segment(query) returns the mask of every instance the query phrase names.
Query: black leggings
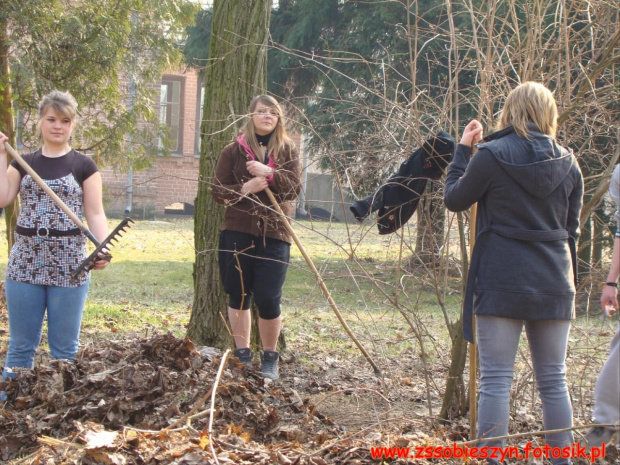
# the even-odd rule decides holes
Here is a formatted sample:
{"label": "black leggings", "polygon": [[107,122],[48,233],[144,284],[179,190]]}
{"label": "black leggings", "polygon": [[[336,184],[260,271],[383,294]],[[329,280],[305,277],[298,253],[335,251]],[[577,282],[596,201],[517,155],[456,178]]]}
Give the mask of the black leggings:
{"label": "black leggings", "polygon": [[246,310],[250,309],[250,299],[253,295],[258,309],[260,318],[267,320],[275,319],[281,315],[280,306],[283,286],[290,257],[290,244],[276,239],[259,237],[235,231],[224,230],[220,233],[219,248],[219,261],[220,275],[225,291],[229,296],[229,308]]}

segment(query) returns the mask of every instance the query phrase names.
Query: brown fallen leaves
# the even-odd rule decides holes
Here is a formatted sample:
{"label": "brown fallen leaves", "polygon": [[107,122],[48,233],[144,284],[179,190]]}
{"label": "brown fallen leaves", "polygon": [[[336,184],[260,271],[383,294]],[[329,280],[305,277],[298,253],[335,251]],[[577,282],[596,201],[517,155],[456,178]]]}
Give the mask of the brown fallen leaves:
{"label": "brown fallen leaves", "polygon": [[[221,358],[216,350],[205,348],[199,351],[190,340],[176,338],[171,335],[158,335],[148,339],[140,338],[91,344],[79,352],[76,362],[55,361],[37,366],[34,370],[19,370],[17,379],[0,385],[7,392],[8,400],[0,410],[0,458],[2,462],[37,464],[199,464],[218,463],[258,464],[331,464],[336,457],[340,463],[371,463],[368,448],[361,439],[347,439],[339,428],[293,389],[285,387],[284,383],[267,383],[252,370],[248,370],[232,358],[218,383],[213,410],[213,435],[208,437],[207,425],[211,412],[210,399],[195,413],[190,411],[212,388]],[[173,429],[168,427],[188,413],[192,415]]]}
{"label": "brown fallen leaves", "polygon": [[[386,463],[371,456],[370,447],[410,447],[413,454],[416,447],[447,447],[468,438],[467,418],[460,419],[447,428],[433,428],[416,400],[424,386],[409,378],[402,382],[405,390],[400,395],[394,384],[388,398],[372,387],[373,380],[365,374],[369,368],[360,369],[342,359],[313,371],[299,362],[286,366],[282,382],[268,382],[259,377],[255,369],[248,370],[234,359],[228,359],[220,379],[216,376],[222,360],[221,352],[211,348],[198,348],[189,340],[176,338],[170,334],[91,342],[79,352],[75,363],[60,361],[38,364],[34,370],[20,370],[17,379],[0,385],[7,392],[8,401],[0,406],[0,462],[11,464],[59,465],[70,464],[243,464],[322,465],[335,463],[364,465]],[[437,464],[462,463],[462,460],[392,458],[388,463]],[[536,418],[528,420],[521,426],[515,417],[515,424],[527,432],[539,429]],[[336,415],[350,412],[349,425],[337,424]],[[215,403],[211,406],[211,392],[215,387]],[[618,457],[616,452],[611,459],[604,463],[613,463]],[[397,407],[405,399],[404,409]],[[211,435],[208,426],[212,416]]]}

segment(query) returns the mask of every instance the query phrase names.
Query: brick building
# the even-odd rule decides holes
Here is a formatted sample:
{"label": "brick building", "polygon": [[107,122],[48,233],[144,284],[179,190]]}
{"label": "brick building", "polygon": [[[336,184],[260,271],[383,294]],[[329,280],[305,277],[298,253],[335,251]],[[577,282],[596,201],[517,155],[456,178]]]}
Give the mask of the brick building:
{"label": "brick building", "polygon": [[[120,172],[105,167],[101,169],[104,189],[104,198],[106,209],[110,214],[119,215],[126,211],[130,199],[132,215],[137,218],[151,218],[156,215],[164,215],[166,207],[179,207],[187,213],[192,211],[197,191],[200,139],[201,104],[203,97],[203,89],[196,72],[190,69],[182,73],[169,73],[163,75],[160,87],[160,105],[156,110],[159,114],[161,122],[166,124],[170,131],[169,147],[172,153],[171,157],[159,157],[151,168],[132,173]],[[132,195],[128,199],[128,191]]]}
{"label": "brick building", "polygon": [[[172,154],[170,157],[159,157],[150,169],[130,173],[116,171],[110,168],[101,167],[103,183],[105,208],[109,215],[120,216],[131,210],[131,216],[137,219],[149,219],[169,213],[193,214],[198,185],[200,146],[200,122],[202,118],[202,106],[204,90],[196,72],[190,69],[184,72],[163,74],[160,86],[160,106],[155,110],[159,112],[160,122],[166,124],[170,131],[169,148]],[[300,200],[306,210],[313,207],[342,220],[349,208],[342,208],[340,195],[335,187],[332,176],[312,169],[312,163],[305,160],[304,190]],[[297,138],[296,143],[300,151],[300,157],[304,157],[303,143]],[[347,206],[353,199],[346,198]]]}

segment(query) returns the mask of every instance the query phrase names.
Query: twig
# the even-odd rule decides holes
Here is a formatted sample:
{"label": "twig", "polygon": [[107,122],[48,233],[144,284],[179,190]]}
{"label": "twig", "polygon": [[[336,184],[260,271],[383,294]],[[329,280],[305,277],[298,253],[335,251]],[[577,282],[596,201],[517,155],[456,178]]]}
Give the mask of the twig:
{"label": "twig", "polygon": [[197,418],[204,415],[199,414],[197,415],[193,415],[199,408],[203,406],[207,399],[212,396],[215,386],[219,380],[221,373],[222,369],[230,351],[231,350],[227,350],[224,354],[220,363],[220,367],[217,374],[215,384],[210,389],[200,400],[193,408],[180,418],[176,420],[173,424],[163,430],[170,430],[175,427],[184,422],[187,421],[186,427],[191,425],[191,419]]}
{"label": "twig", "polygon": [[[163,430],[169,431],[189,419],[191,415],[199,409],[206,401],[211,395],[213,390],[213,386],[200,400],[193,408],[180,418],[176,420],[173,424]],[[190,422],[188,421],[186,426],[189,426]]]}
{"label": "twig", "polygon": [[[469,390],[469,396],[470,430],[472,437],[476,438],[479,432],[477,430],[478,413],[477,390],[478,360],[477,325],[475,311],[472,317],[472,332],[473,342],[469,344],[469,361],[470,367],[468,384]],[[476,240],[477,226],[477,203],[470,207],[470,260],[469,264],[471,265]],[[472,155],[474,155],[476,150],[473,138],[470,146]],[[468,280],[469,278],[469,270],[468,271]]]}
{"label": "twig", "polygon": [[84,449],[83,445],[72,442],[67,442],[50,437],[46,436],[43,436],[39,438],[38,437],[37,441],[46,445],[53,446],[53,447],[58,446],[62,446],[71,447],[77,449]]}
{"label": "twig", "polygon": [[220,439],[216,439],[215,442],[219,443],[218,444],[226,446],[232,449],[244,452],[251,453],[261,453],[265,453],[259,449],[254,449],[243,447],[224,441]]}
{"label": "twig", "polygon": [[125,433],[125,431],[129,430],[145,434],[158,434],[175,432],[182,431],[187,429],[187,427],[175,428],[174,429],[170,428],[166,428],[159,430],[149,430],[141,429],[130,426],[124,426],[123,429],[123,436]]}
{"label": "twig", "polygon": [[[247,295],[245,291],[243,277],[243,272],[239,258],[240,254],[244,255],[246,251],[254,248],[254,245],[251,245],[246,248],[240,251],[235,250],[233,253],[235,260],[237,264],[237,269],[239,272],[239,277],[241,288],[241,301],[239,306],[240,310],[244,308],[244,302]],[[245,341],[249,344],[251,341]],[[233,327],[233,332],[235,329]]]}
{"label": "twig", "polygon": [[228,357],[230,353],[230,349],[227,349],[223,355],[213,386],[211,389],[211,399],[210,414],[208,430],[207,429],[210,449],[214,459],[215,463],[219,465],[219,462],[216,455],[215,451],[213,447],[212,433],[213,417],[214,413],[215,397],[217,390],[218,385]]}

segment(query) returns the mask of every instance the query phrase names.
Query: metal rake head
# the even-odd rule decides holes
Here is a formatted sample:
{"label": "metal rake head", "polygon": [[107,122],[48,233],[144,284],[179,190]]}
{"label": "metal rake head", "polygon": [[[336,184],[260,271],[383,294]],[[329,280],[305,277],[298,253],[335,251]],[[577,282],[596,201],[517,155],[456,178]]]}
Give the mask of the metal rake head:
{"label": "metal rake head", "polygon": [[110,261],[112,257],[108,250],[115,244],[111,241],[118,242],[118,238],[122,236],[121,232],[125,232],[125,229],[130,227],[130,223],[135,223],[131,218],[127,217],[122,220],[114,229],[77,268],[72,274],[72,279],[75,280],[83,273],[85,273],[92,269],[96,261],[102,259]]}

